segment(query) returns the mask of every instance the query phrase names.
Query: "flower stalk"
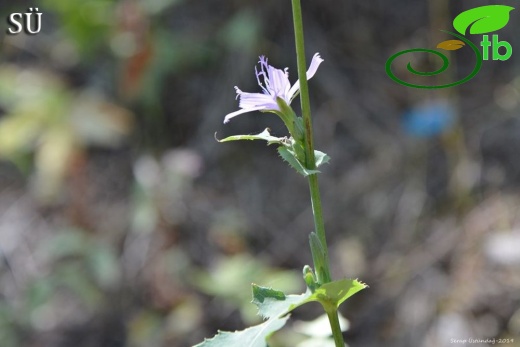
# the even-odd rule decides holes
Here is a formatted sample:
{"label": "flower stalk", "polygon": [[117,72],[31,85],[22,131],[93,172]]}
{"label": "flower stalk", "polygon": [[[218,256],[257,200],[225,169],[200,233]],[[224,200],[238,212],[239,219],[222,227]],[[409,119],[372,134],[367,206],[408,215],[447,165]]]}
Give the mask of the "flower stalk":
{"label": "flower stalk", "polygon": [[[306,75],[306,68],[303,25],[301,6],[300,0],[292,0],[293,19],[294,25],[298,73],[300,84],[300,95],[304,132],[304,139],[305,161],[306,167],[311,170],[315,170],[316,166],[314,150],[312,124],[308,86]],[[313,258],[315,270],[317,273],[318,281],[324,284],[332,281],[330,270],[322,207],[317,174],[310,174],[308,178],[316,234],[319,241],[319,246],[313,246],[313,236],[311,233],[311,250]],[[333,335],[336,347],[344,347],[344,341],[339,322],[337,310],[334,306],[334,310],[327,310],[327,314]],[[316,264],[316,259],[320,259],[319,264]],[[318,252],[322,254],[314,254]]]}
{"label": "flower stalk", "polygon": [[[303,25],[300,0],[292,0],[294,26],[297,58],[298,73],[300,84],[300,91],[301,109],[305,134],[304,138],[305,160],[306,167],[311,170],[316,170],[313,139],[312,122],[310,108],[308,85],[307,81],[305,77],[306,68],[304,42]],[[331,279],[329,267],[328,253],[320,193],[319,191],[318,178],[316,174],[311,174],[308,177],[315,228],[319,240],[326,260],[325,265],[324,283],[329,283]]]}
{"label": "flower stalk", "polygon": [[335,310],[327,311],[327,314],[333,335],[334,340],[336,347],[343,347],[345,346],[338,316],[338,313],[336,308],[333,309]]}

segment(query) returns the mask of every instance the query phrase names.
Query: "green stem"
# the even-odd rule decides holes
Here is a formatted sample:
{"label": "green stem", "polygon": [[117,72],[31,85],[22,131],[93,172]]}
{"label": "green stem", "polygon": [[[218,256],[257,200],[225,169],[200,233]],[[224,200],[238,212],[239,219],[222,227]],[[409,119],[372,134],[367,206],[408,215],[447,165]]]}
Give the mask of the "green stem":
{"label": "green stem", "polygon": [[[305,134],[304,145],[305,149],[306,167],[311,170],[316,169],[314,151],[309,95],[306,74],[306,66],[304,44],[303,26],[300,0],[292,0],[293,13],[297,59],[298,73],[300,85],[300,95],[302,112]],[[322,208],[320,195],[317,175],[313,174],[308,176],[312,207],[316,232],[323,248],[326,261],[324,272],[324,283],[331,282],[328,257],[328,249],[326,239]]]}
{"label": "green stem", "polygon": [[324,262],[322,265],[322,268],[317,267],[317,264],[314,264],[317,272],[323,271],[323,273],[319,273],[318,276],[322,283],[320,284],[324,284],[332,281],[330,270],[328,251],[323,217],[321,200],[318,181],[318,178],[316,174],[308,175],[309,189],[310,187],[311,202],[313,214],[316,233],[321,244],[322,245]]}
{"label": "green stem", "polygon": [[338,316],[337,310],[332,310],[334,311],[327,311],[327,315],[329,319],[329,323],[330,323],[333,334],[333,336],[336,347],[343,347],[345,346],[341,329]]}
{"label": "green stem", "polygon": [[[308,87],[306,72],[306,67],[304,43],[303,24],[300,0],[292,0],[292,4],[294,25],[297,60],[298,73],[300,85],[300,95],[302,114],[305,133],[304,142],[306,167],[312,170],[316,169],[313,140],[312,125]],[[314,219],[315,229],[322,246],[325,261],[321,268],[316,268],[316,264],[314,264],[315,270],[320,272],[320,277],[324,283],[331,282],[330,268],[322,208],[321,199],[319,189],[318,178],[316,173],[308,176],[312,207]],[[334,339],[336,347],[344,347],[343,337],[339,323],[337,308],[333,310],[326,310]],[[312,259],[317,259],[314,255]]]}
{"label": "green stem", "polygon": [[300,0],[292,0],[293,15],[295,35],[298,74],[300,86],[300,95],[302,114],[305,132],[306,166],[310,169],[315,169],[315,162],[312,130],[312,126],[309,97],[308,86],[306,75],[306,64],[304,44],[303,25]]}

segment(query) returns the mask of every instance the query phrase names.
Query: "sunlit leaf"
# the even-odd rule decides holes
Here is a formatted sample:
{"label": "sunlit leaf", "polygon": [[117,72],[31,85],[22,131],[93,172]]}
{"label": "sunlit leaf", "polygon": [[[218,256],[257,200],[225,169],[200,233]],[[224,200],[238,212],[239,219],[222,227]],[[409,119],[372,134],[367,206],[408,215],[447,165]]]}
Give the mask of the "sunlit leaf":
{"label": "sunlit leaf", "polygon": [[446,50],[457,50],[465,46],[465,43],[463,41],[457,40],[447,40],[438,44],[437,47],[438,48]]}
{"label": "sunlit leaf", "polygon": [[368,286],[356,280],[345,279],[332,282],[323,285],[313,293],[309,291],[300,295],[285,295],[283,292],[270,288],[253,285],[253,303],[257,305],[260,315],[268,320],[263,323],[242,331],[228,332],[220,332],[213,338],[205,341],[194,347],[266,347],[266,340],[270,335],[284,326],[288,318],[288,314],[296,308],[307,303],[317,301],[321,303],[326,310],[330,309],[334,311],[347,299]]}
{"label": "sunlit leaf", "polygon": [[307,292],[300,295],[286,295],[286,299],[281,299],[281,293],[270,288],[265,288],[253,285],[253,302],[259,307],[259,313],[264,317],[272,317],[278,314],[279,315],[287,314],[296,308],[310,302],[319,302],[323,305],[330,305],[336,308],[353,295],[367,287],[367,285],[357,280],[351,279],[344,279],[336,281],[330,282],[320,286],[314,293]]}
{"label": "sunlit leaf", "polygon": [[470,34],[483,34],[492,32],[502,28],[509,22],[509,12],[515,8],[503,5],[487,5],[474,8],[460,13],[453,21],[453,25],[456,30],[464,36],[469,26],[470,29]]}
{"label": "sunlit leaf", "polygon": [[310,295],[310,292],[300,295],[286,295],[282,292],[269,288],[258,286],[253,284],[253,301],[259,309],[259,314],[267,320],[261,324],[249,328],[242,331],[228,332],[219,331],[217,335],[211,339],[205,341],[194,347],[266,347],[266,339],[273,333],[282,328],[285,324],[289,317],[288,313],[302,302]]}
{"label": "sunlit leaf", "polygon": [[312,295],[309,291],[300,295],[285,295],[282,291],[278,291],[271,288],[264,287],[254,284],[252,285],[253,295],[253,302],[258,308],[258,314],[264,318],[271,318],[286,314],[298,306]]}
{"label": "sunlit leaf", "polygon": [[249,328],[242,331],[230,332],[224,332],[220,331],[216,336],[197,345],[194,347],[267,347],[266,340],[270,335],[283,327],[290,316],[286,316],[281,318],[276,318],[270,319],[261,324]]}
{"label": "sunlit leaf", "polygon": [[335,306],[337,308],[345,301],[353,295],[367,287],[367,285],[357,280],[349,279],[344,279],[324,284],[313,293],[312,296],[307,299],[306,302],[313,301],[318,301],[325,306],[327,304]]}
{"label": "sunlit leaf", "polygon": [[330,161],[330,157],[327,154],[317,150],[315,150],[314,153],[315,153],[315,157],[316,167],[320,167],[320,166],[329,162]]}
{"label": "sunlit leaf", "polygon": [[263,140],[267,141],[268,145],[275,143],[279,143],[279,144],[283,143],[284,139],[285,138],[280,138],[270,135],[269,128],[266,128],[265,130],[258,134],[252,135],[236,135],[227,137],[221,140],[216,139],[218,140],[216,141],[223,142],[237,141],[244,140]]}

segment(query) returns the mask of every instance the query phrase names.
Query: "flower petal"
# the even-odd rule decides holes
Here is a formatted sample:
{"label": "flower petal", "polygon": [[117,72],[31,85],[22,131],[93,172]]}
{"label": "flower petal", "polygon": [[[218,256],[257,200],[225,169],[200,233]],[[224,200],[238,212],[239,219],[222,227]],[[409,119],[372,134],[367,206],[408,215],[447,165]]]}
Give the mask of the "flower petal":
{"label": "flower petal", "polygon": [[[307,80],[311,79],[317,71],[317,70],[319,66],[324,60],[320,57],[319,53],[315,53],[315,54],[312,59],[311,63],[308,70],[307,69],[306,76]],[[300,86],[300,84],[299,79],[291,88],[288,94],[289,102],[294,98],[299,90]]]}
{"label": "flower petal", "polygon": [[267,108],[263,106],[259,106],[257,107],[256,107],[241,109],[237,111],[230,113],[229,114],[225,116],[224,123],[224,124],[229,122],[230,120],[230,119],[234,118],[234,117],[244,113],[260,110],[264,110]]}
{"label": "flower petal", "polygon": [[307,79],[308,80],[313,77],[317,70],[320,64],[324,61],[319,54],[320,53],[315,53],[315,54],[312,59],[311,63],[308,70],[307,71],[306,75]]}
{"label": "flower petal", "polygon": [[265,108],[269,109],[278,110],[279,108],[275,101],[274,101],[272,96],[260,93],[251,93],[243,92],[237,89],[237,93],[240,99],[239,106],[241,108],[251,108],[259,106],[263,106]]}
{"label": "flower petal", "polygon": [[279,96],[281,97],[285,97],[290,87],[290,83],[287,72],[280,69],[277,69],[269,65],[269,91],[271,95],[275,97]]}

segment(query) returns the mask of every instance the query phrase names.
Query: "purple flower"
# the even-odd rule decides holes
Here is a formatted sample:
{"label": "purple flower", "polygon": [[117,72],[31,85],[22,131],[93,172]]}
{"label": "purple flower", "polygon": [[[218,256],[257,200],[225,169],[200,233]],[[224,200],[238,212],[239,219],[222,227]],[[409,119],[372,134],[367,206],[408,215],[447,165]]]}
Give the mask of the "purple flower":
{"label": "purple flower", "polygon": [[[252,111],[273,112],[282,112],[277,102],[277,98],[282,99],[288,106],[294,98],[299,92],[300,85],[299,80],[291,87],[288,77],[288,67],[283,70],[277,69],[268,64],[268,59],[264,56],[260,56],[259,65],[260,63],[260,72],[255,66],[255,71],[258,83],[262,89],[262,93],[250,93],[244,92],[235,86],[237,95],[240,99],[239,104],[240,110],[227,114],[223,122],[226,123],[232,118],[238,115]],[[313,57],[309,68],[306,74],[307,81],[313,77],[319,66],[323,60],[317,52]]]}

